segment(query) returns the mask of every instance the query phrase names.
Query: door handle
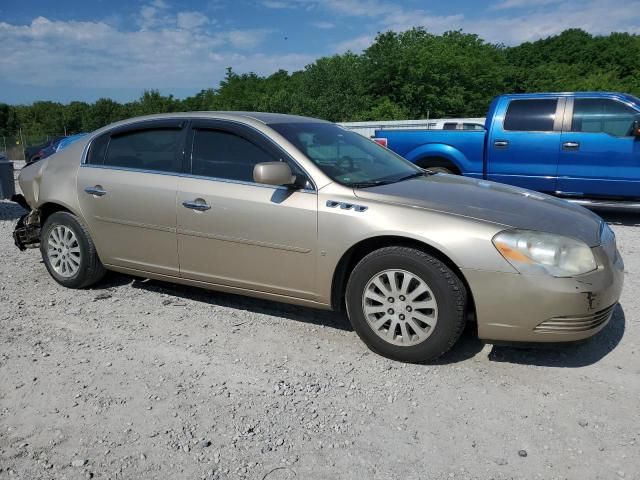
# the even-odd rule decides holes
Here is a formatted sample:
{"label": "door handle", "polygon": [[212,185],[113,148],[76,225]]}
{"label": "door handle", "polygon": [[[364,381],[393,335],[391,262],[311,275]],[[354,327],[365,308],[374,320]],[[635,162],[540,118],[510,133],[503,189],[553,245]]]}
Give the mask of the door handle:
{"label": "door handle", "polygon": [[185,201],[181,204],[186,208],[199,211],[204,211],[208,210],[212,207],[206,203],[203,199],[195,199],[197,200],[189,201]]}
{"label": "door handle", "polygon": [[495,148],[504,149],[508,147],[509,143],[507,140],[498,140],[494,141],[494,146]]}
{"label": "door handle", "polygon": [[86,187],[84,190],[86,193],[91,195],[100,197],[106,195],[107,192],[100,185],[96,185],[92,187]]}
{"label": "door handle", "polygon": [[579,142],[564,142],[562,145],[562,146],[564,150],[579,150],[580,145]]}

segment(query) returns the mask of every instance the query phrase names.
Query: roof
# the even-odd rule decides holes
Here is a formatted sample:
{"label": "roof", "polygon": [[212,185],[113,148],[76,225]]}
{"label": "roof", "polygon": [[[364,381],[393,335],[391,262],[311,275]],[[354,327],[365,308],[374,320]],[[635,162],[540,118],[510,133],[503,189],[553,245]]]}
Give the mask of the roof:
{"label": "roof", "polygon": [[188,118],[235,119],[239,120],[246,119],[254,120],[264,124],[293,123],[307,123],[311,122],[326,123],[330,123],[324,120],[308,117],[276,113],[260,112],[232,111],[193,111],[189,112],[178,112],[155,114],[129,118],[115,123],[118,124],[126,124],[144,120],[154,120],[182,118]]}
{"label": "roof", "polygon": [[236,115],[247,118],[252,118],[266,124],[291,123],[307,123],[311,122],[326,123],[330,123],[324,120],[311,117],[309,117],[277,113],[259,112],[229,111],[227,112],[191,112],[194,113],[208,113],[215,114]]}
{"label": "roof", "polygon": [[536,92],[528,93],[511,93],[500,95],[509,98],[516,98],[520,97],[525,98],[534,98],[559,97],[574,97],[581,98],[579,97],[602,98],[614,98],[623,99],[627,101],[638,101],[636,98],[628,94],[617,92],[593,91],[581,91],[577,92],[544,92],[534,93]]}
{"label": "roof", "polygon": [[109,130],[134,124],[140,122],[152,120],[175,119],[187,118],[188,119],[207,119],[234,120],[249,124],[254,124],[254,126],[279,124],[286,123],[331,123],[324,120],[308,117],[284,114],[263,112],[227,111],[194,111],[190,112],[176,112],[156,114],[129,118],[101,127],[85,137],[88,142],[97,135]]}

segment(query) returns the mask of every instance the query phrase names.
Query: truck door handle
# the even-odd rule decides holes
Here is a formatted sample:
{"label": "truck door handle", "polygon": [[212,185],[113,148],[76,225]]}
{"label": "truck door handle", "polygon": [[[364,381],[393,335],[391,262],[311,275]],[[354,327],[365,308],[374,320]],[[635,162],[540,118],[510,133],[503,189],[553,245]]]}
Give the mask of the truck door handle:
{"label": "truck door handle", "polygon": [[505,149],[508,147],[509,143],[508,141],[504,140],[498,140],[494,141],[494,147],[497,148],[501,149]]}
{"label": "truck door handle", "polygon": [[204,211],[208,210],[212,207],[206,203],[203,199],[198,198],[192,201],[185,201],[181,204],[186,208],[199,211]]}
{"label": "truck door handle", "polygon": [[106,195],[107,192],[100,185],[96,185],[92,187],[86,187],[84,190],[86,193],[91,195],[100,197]]}
{"label": "truck door handle", "polygon": [[564,142],[562,145],[562,146],[564,150],[579,150],[580,145],[579,142]]}

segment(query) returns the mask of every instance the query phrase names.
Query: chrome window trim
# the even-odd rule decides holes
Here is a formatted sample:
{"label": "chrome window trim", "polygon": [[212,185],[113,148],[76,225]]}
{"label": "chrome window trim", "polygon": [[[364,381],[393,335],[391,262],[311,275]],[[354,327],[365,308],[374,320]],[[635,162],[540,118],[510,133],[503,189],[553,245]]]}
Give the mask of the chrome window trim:
{"label": "chrome window trim", "polygon": [[553,132],[562,132],[563,123],[564,121],[564,117],[566,109],[567,99],[566,97],[562,97],[558,99],[556,110],[554,119]]}
{"label": "chrome window trim", "polygon": [[562,127],[562,133],[572,132],[571,131],[573,119],[574,103],[575,97],[567,98]]}
{"label": "chrome window trim", "polygon": [[267,188],[277,190],[291,190],[295,192],[317,194],[317,190],[307,189],[292,189],[288,187],[251,182],[214,177],[203,176],[190,174],[179,172],[173,172],[141,169],[125,167],[119,167],[100,165],[95,165],[83,163],[79,166],[82,168],[91,168],[142,173],[189,178],[219,182]]}
{"label": "chrome window trim", "polygon": [[81,158],[80,166],[81,164],[81,166],[86,164],[88,153],[90,146],[95,139],[101,135],[97,134],[90,138],[85,145]]}

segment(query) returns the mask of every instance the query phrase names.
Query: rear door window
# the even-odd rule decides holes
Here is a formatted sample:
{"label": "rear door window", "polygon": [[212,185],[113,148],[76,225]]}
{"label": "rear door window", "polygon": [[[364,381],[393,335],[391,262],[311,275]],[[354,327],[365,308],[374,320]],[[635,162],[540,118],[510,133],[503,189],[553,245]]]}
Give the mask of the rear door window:
{"label": "rear door window", "polygon": [[529,99],[525,100],[512,100],[509,104],[504,121],[504,129],[511,131],[538,131],[545,132],[554,130],[554,126],[557,103],[557,99]]}
{"label": "rear door window", "polygon": [[104,134],[91,141],[91,143],[88,154],[87,159],[87,164],[98,165],[103,165],[106,151],[110,138],[110,134]]}
{"label": "rear door window", "polygon": [[632,136],[633,121],[640,120],[640,113],[628,106],[615,100],[608,99],[576,98],[574,101],[573,115],[571,129],[572,132],[596,133],[606,133],[615,136]]}
{"label": "rear door window", "polygon": [[104,158],[104,166],[110,166],[164,172],[180,172],[182,168],[182,161],[180,151],[182,132],[181,128],[152,128],[148,129],[112,134]]}

